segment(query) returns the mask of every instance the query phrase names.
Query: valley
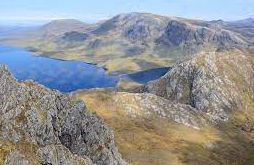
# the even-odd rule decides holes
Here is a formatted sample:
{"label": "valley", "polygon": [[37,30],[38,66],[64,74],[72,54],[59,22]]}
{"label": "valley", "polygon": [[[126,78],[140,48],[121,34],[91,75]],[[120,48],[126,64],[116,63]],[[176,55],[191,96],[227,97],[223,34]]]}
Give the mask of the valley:
{"label": "valley", "polygon": [[239,24],[236,26],[234,22],[194,20],[175,17],[169,17],[146,13],[128,13],[118,15],[108,20],[93,24],[88,24],[75,20],[57,20],[29,31],[17,34],[18,37],[13,37],[2,39],[1,42],[22,47],[31,50],[37,54],[43,56],[47,56],[54,58],[68,60],[77,60],[96,64],[107,69],[109,73],[128,73],[163,67],[168,67],[173,66],[176,62],[190,59],[196,54],[201,51],[216,51],[222,49],[229,49],[233,48],[242,49],[249,48],[253,43],[252,38],[247,37],[253,35],[253,24],[251,19],[245,21],[249,23],[248,30],[249,34],[244,33],[246,29],[245,24]]}
{"label": "valley", "polygon": [[225,164],[248,165],[254,163],[254,39],[254,22],[252,18],[236,21],[207,21],[134,12],[135,13],[120,14],[106,20],[91,24],[71,19],[56,20],[44,25],[1,38],[0,43],[9,46],[0,46],[0,63],[6,65],[0,65],[0,165],[11,165],[21,161],[21,165],[32,164],[77,164],[88,165],[92,164],[105,165],[170,165]]}

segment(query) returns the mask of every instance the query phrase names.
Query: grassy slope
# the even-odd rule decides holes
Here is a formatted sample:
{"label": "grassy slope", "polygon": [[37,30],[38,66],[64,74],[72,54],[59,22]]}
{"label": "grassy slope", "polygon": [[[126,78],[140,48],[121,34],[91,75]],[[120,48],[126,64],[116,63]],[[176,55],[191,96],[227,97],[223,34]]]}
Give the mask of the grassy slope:
{"label": "grassy slope", "polygon": [[116,44],[111,44],[92,49],[88,48],[88,45],[82,45],[73,47],[71,46],[64,46],[60,45],[53,41],[34,40],[30,40],[22,39],[20,40],[16,39],[14,40],[3,41],[5,42],[3,43],[26,48],[32,50],[35,54],[53,58],[67,60],[75,60],[82,61],[90,63],[98,64],[99,66],[107,68],[108,72],[110,73],[114,72],[127,73],[145,70],[156,68],[164,67],[168,67],[169,65],[173,64],[172,58],[160,57],[155,55],[149,50],[139,55],[131,56],[126,56],[123,52],[123,47]]}
{"label": "grassy slope", "polygon": [[193,143],[198,142],[199,145],[204,145],[210,141],[213,141],[217,139],[217,135],[213,131],[207,130],[201,131],[200,133],[196,133],[200,131],[190,129],[186,127],[165,121],[158,118],[149,119],[145,118],[137,118],[131,117],[126,113],[121,105],[117,105],[113,100],[116,94],[106,91],[98,92],[79,93],[77,97],[84,100],[88,108],[93,112],[95,112],[107,122],[115,131],[116,141],[120,151],[123,155],[125,159],[134,164],[180,164],[181,160],[181,156],[178,152],[179,147],[183,147],[189,143]]}
{"label": "grassy slope", "polygon": [[[254,146],[252,146],[254,136],[252,126],[254,129],[254,105],[252,101],[248,105],[248,109],[244,112],[237,112],[232,114],[232,118],[229,122],[212,127],[199,130],[195,130],[181,125],[166,121],[158,117],[149,118],[137,117],[132,117],[126,113],[125,109],[128,108],[123,106],[135,106],[135,102],[130,102],[133,94],[129,94],[129,97],[121,97],[121,93],[117,93],[103,90],[105,91],[98,91],[80,92],[76,95],[78,99],[84,100],[89,110],[95,113],[106,121],[115,131],[116,141],[120,151],[125,159],[134,164],[140,165],[159,164],[242,164],[250,164],[254,162]],[[120,105],[115,102],[116,98],[121,99],[129,103],[126,105]]]}
{"label": "grassy slope", "polygon": [[27,160],[34,165],[39,165],[39,158],[36,154],[37,150],[38,150],[38,146],[34,145],[27,139],[24,139],[20,142],[15,144],[9,141],[1,140],[0,141],[0,165],[4,165],[6,160],[6,158],[10,153],[14,151],[22,153],[25,157],[26,155]]}
{"label": "grassy slope", "polygon": [[[236,90],[238,98],[242,101],[242,106],[238,106],[238,111],[231,112],[230,121],[199,130],[195,130],[178,124],[164,120],[157,116],[149,118],[143,116],[135,117],[130,116],[125,110],[134,107],[137,109],[142,108],[138,102],[133,101],[134,96],[130,93],[128,94],[118,93],[106,90],[98,91],[80,92],[76,94],[77,98],[84,100],[89,109],[93,112],[95,112],[101,117],[114,129],[118,146],[120,151],[127,160],[134,164],[245,164],[254,164],[254,109],[253,82],[251,78],[253,72],[252,68],[254,63],[253,55],[247,53],[245,55],[237,51],[235,52],[226,52],[217,54],[214,62],[218,69],[218,76],[226,76],[223,80],[232,82],[233,87],[225,88],[223,92],[229,92],[226,90]],[[200,67],[205,65],[205,60],[202,55],[197,62]],[[146,100],[148,104],[150,100]],[[115,100],[122,100],[119,102]]]}

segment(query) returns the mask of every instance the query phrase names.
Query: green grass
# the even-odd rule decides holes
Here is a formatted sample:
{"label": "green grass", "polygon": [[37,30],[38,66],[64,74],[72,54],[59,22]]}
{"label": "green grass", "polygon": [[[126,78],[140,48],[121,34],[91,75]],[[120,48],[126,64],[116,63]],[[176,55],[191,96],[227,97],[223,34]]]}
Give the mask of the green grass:
{"label": "green grass", "polygon": [[133,55],[128,56],[124,51],[126,48],[120,44],[122,42],[116,43],[116,41],[111,41],[111,39],[105,38],[108,40],[107,44],[91,49],[86,43],[73,46],[61,45],[53,41],[49,40],[44,41],[44,40],[32,39],[14,40],[4,41],[8,44],[26,48],[34,52],[35,55],[39,55],[57,59],[70,60],[75,60],[82,61],[90,63],[98,64],[100,66],[107,68],[109,73],[118,72],[123,73],[127,73],[140,71],[150,69],[161,67],[169,66],[173,64],[173,60],[168,57],[162,57],[157,55],[153,55],[153,52],[148,51],[138,55],[132,56]]}

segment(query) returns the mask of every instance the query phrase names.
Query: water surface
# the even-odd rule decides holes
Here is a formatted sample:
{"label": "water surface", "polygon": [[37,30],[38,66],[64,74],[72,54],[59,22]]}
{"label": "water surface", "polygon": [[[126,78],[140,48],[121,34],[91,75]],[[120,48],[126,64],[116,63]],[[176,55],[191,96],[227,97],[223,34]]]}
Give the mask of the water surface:
{"label": "water surface", "polygon": [[0,46],[0,64],[6,64],[12,73],[17,79],[21,81],[30,79],[38,82],[52,89],[56,89],[63,92],[71,92],[80,89],[99,88],[114,87],[117,85],[118,79],[116,76],[111,76],[107,74],[105,70],[94,65],[76,61],[65,61],[47,58],[45,57],[39,57],[35,56],[30,52],[26,50],[20,48],[16,48],[8,46]]}
{"label": "water surface", "polygon": [[161,68],[158,68],[142,71],[134,73],[128,74],[122,76],[123,78],[132,80],[133,81],[137,82],[141,84],[146,84],[150,81],[152,81],[158,79],[166,74],[171,68],[169,67],[165,67]]}

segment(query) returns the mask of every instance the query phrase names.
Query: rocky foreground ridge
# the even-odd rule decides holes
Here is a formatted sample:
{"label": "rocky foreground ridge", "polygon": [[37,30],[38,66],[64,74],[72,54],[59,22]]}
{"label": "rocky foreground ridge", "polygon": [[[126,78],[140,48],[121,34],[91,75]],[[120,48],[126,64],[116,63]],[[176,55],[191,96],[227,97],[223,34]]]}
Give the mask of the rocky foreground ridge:
{"label": "rocky foreground ridge", "polygon": [[64,164],[68,165],[73,164],[121,164],[126,164],[119,154],[114,142],[114,136],[112,131],[102,120],[88,112],[83,102],[75,102],[68,96],[55,91],[50,90],[33,82],[26,82],[20,83],[15,80],[5,66],[0,66],[0,125],[0,164],[12,165],[15,164],[25,165],[38,164]]}

